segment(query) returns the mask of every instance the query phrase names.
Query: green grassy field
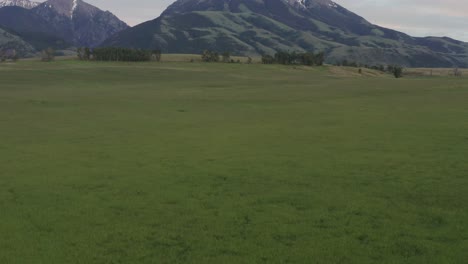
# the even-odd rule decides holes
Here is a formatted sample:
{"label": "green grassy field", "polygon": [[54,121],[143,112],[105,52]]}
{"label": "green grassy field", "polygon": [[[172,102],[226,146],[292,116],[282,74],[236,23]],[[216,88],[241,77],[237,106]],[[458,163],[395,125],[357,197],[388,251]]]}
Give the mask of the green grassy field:
{"label": "green grassy field", "polygon": [[0,263],[295,263],[466,263],[468,254],[468,78],[425,78],[358,77],[343,69],[230,64],[177,63],[93,63],[70,61],[46,63],[27,61],[16,64],[0,64]]}

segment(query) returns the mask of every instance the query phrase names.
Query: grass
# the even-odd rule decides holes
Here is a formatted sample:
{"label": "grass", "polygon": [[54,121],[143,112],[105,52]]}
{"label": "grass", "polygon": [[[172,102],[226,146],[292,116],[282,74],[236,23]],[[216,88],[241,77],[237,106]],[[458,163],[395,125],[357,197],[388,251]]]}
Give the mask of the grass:
{"label": "grass", "polygon": [[235,64],[172,63],[93,63],[66,61],[47,63],[27,61],[16,64],[0,64],[0,263],[377,263],[465,263],[468,258],[468,83],[466,78],[414,77],[399,80],[384,76],[368,77],[340,74],[331,68],[313,68]]}

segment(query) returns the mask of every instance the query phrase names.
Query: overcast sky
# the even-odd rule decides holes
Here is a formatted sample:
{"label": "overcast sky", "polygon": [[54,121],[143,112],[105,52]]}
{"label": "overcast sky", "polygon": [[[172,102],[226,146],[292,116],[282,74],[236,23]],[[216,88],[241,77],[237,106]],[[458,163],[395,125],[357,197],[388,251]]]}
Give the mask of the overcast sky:
{"label": "overcast sky", "polygon": [[[370,21],[370,22],[404,32],[414,36],[447,36],[466,41],[468,41],[468,0],[334,0],[338,3]],[[84,0],[102,9],[111,11],[130,25],[135,25],[145,21],[151,20],[159,16],[162,11],[175,0]]]}

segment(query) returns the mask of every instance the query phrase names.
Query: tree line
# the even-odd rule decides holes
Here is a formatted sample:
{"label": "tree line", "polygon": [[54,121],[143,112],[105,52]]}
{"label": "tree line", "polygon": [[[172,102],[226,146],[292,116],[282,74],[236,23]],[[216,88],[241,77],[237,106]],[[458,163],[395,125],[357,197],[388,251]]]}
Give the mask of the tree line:
{"label": "tree line", "polygon": [[17,51],[14,49],[6,49],[4,50],[0,50],[0,62],[4,62],[8,60],[15,61],[17,61],[19,58]]}
{"label": "tree line", "polygon": [[395,78],[399,78],[403,77],[403,67],[398,65],[386,65],[388,66],[382,65],[374,65],[360,64],[355,62],[349,61],[345,59],[345,60],[338,62],[333,65],[338,66],[350,67],[359,68],[358,72],[362,74],[362,69],[360,68],[364,68],[371,69],[394,75]]}
{"label": "tree line", "polygon": [[309,52],[302,53],[282,51],[278,51],[274,56],[268,55],[262,55],[262,64],[271,64],[294,65],[317,66],[323,66],[325,59],[325,54],[322,52],[317,53]]}
{"label": "tree line", "polygon": [[[201,58],[202,62],[214,62],[233,63],[241,63],[240,59],[235,60],[231,57],[231,53],[227,51],[222,53],[221,53],[214,51],[208,50],[204,50],[202,54],[201,53]],[[251,57],[247,57],[247,63],[250,64],[252,63],[252,59]]]}
{"label": "tree line", "polygon": [[155,61],[160,61],[163,53],[159,50],[153,50],[133,49],[129,48],[109,47],[96,48],[92,49],[87,47],[83,47],[77,49],[78,57],[81,60],[110,61],[134,62]]}

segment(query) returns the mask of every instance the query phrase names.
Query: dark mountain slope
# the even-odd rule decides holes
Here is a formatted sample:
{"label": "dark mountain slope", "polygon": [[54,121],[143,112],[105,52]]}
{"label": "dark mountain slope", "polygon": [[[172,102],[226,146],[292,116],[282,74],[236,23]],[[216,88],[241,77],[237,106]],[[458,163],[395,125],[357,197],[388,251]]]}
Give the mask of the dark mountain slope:
{"label": "dark mountain slope", "polygon": [[123,31],[105,41],[103,45],[142,48],[160,48],[169,53],[199,53],[206,48],[221,51],[230,51],[237,54],[251,55],[276,52],[276,50],[317,51],[326,51],[329,62],[345,59],[371,64],[383,63],[387,64],[396,63],[408,66],[468,66],[468,44],[443,38],[414,38],[406,34],[374,25],[330,0],[179,0],[170,6],[159,18]]}
{"label": "dark mountain slope", "polygon": [[58,48],[64,48],[72,45],[71,42],[66,41],[57,35],[56,29],[50,25],[47,21],[40,16],[33,13],[29,10],[19,7],[5,7],[0,9],[0,25],[5,28],[16,34],[39,50],[49,47]]}
{"label": "dark mountain slope", "polygon": [[15,6],[0,8],[0,26],[13,31],[38,49],[50,46],[58,48],[62,48],[72,46],[88,46],[93,47],[98,45],[111,36],[124,29],[128,28],[128,26],[111,13],[107,11],[103,11],[81,0],[49,0],[31,9],[27,9]]}
{"label": "dark mountain slope", "polygon": [[49,0],[30,10],[35,14],[43,18],[49,23],[56,33],[56,35],[79,46],[96,46],[112,35],[124,29],[128,28],[128,26],[111,13],[107,11],[103,11],[81,0]]}

